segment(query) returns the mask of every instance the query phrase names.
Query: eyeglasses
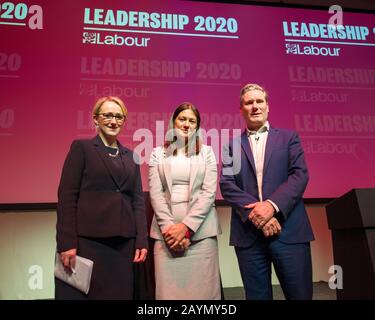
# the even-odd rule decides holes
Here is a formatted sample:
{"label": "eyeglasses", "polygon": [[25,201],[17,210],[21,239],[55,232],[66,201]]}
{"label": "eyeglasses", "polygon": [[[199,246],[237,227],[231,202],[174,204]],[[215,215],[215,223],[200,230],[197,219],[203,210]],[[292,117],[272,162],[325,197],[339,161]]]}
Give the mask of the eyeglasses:
{"label": "eyeglasses", "polygon": [[101,115],[103,117],[106,122],[112,121],[113,118],[115,118],[117,122],[123,122],[125,120],[125,116],[121,114],[105,113],[100,113],[97,115]]}

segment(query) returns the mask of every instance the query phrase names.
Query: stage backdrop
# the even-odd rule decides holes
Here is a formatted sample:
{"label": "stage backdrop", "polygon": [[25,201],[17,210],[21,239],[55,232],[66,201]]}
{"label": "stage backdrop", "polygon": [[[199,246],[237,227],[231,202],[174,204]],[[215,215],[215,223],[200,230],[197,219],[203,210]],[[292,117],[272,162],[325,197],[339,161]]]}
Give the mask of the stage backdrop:
{"label": "stage backdrop", "polygon": [[92,137],[95,133],[91,118],[92,105],[99,96],[116,95],[123,98],[129,110],[129,115],[121,142],[141,155],[143,184],[147,191],[147,161],[153,147],[161,143],[171,111],[183,101],[191,101],[202,113],[202,127],[207,130],[208,143],[213,145],[219,164],[221,147],[231,136],[244,128],[239,112],[239,90],[245,83],[256,82],[268,89],[270,96],[270,125],[297,130],[302,138],[311,177],[305,197],[335,197],[354,187],[374,187],[375,135],[375,15],[343,12],[343,26],[329,25],[331,16],[328,11],[180,1],[117,1],[33,0],[0,2],[0,135],[1,157],[0,203],[27,203],[54,202],[62,165],[72,140]]}

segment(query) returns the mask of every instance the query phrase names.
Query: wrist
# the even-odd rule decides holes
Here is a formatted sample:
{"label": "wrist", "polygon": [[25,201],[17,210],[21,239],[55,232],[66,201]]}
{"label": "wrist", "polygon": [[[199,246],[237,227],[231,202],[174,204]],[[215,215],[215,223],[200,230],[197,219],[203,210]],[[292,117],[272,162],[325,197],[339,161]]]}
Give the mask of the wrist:
{"label": "wrist", "polygon": [[271,205],[269,206],[272,207],[273,215],[274,215],[279,212],[279,208],[278,207],[272,200],[268,199],[265,201],[267,202]]}
{"label": "wrist", "polygon": [[191,238],[191,234],[189,228],[187,231],[186,229],[185,238],[190,239]]}

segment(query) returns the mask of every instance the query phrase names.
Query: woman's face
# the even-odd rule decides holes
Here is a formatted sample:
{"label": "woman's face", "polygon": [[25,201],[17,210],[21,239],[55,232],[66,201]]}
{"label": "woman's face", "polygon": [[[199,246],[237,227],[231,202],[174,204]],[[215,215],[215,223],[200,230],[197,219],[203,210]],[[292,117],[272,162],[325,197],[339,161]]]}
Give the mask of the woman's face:
{"label": "woman's face", "polygon": [[197,118],[194,113],[191,109],[187,109],[180,112],[174,122],[174,128],[177,129],[176,131],[180,137],[189,137],[196,131],[197,127]]}
{"label": "woman's face", "polygon": [[119,105],[112,101],[105,101],[101,107],[98,115],[94,116],[94,121],[96,125],[98,125],[100,132],[106,136],[111,137],[117,137],[121,131],[125,121],[124,115]]}

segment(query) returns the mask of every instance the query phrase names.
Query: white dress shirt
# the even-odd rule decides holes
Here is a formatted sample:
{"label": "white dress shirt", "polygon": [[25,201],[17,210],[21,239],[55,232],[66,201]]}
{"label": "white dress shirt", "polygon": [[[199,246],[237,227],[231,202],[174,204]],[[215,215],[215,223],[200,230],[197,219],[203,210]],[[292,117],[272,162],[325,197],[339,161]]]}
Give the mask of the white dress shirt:
{"label": "white dress shirt", "polygon": [[[258,130],[254,131],[247,129],[247,132],[250,145],[253,154],[258,188],[258,192],[260,201],[263,201],[262,189],[263,181],[263,172],[264,166],[265,152],[268,135],[270,125],[268,121]],[[274,202],[270,200],[265,200],[270,202],[275,209],[276,212],[280,212],[277,206]]]}

